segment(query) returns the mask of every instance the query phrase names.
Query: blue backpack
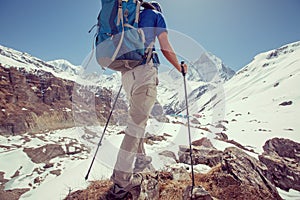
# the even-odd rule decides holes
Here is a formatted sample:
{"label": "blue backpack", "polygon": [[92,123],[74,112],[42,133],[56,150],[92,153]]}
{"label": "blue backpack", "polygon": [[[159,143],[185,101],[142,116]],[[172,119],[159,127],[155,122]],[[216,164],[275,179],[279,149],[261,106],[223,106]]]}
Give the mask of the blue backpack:
{"label": "blue backpack", "polygon": [[97,22],[98,30],[96,36],[96,58],[99,65],[103,68],[109,68],[113,70],[124,72],[134,68],[139,65],[147,63],[147,56],[151,57],[151,52],[144,45],[145,41],[145,37],[143,32],[138,26],[141,3],[139,0],[101,0],[102,4],[102,8],[98,16],[98,24]]}

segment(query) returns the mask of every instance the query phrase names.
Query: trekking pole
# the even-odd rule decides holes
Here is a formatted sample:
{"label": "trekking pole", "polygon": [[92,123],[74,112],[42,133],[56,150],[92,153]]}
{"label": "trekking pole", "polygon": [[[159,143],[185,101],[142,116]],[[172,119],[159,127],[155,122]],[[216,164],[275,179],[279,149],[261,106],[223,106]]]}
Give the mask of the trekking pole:
{"label": "trekking pole", "polygon": [[102,141],[106,130],[109,123],[110,119],[112,115],[112,113],[114,109],[119,96],[122,88],[122,85],[121,85],[116,97],[115,102],[114,100],[113,106],[110,113],[105,126],[103,132],[99,141],[98,144],[97,148],[91,163],[87,173],[85,177],[85,180],[87,180],[92,167],[96,156],[100,146],[102,145]]}
{"label": "trekking pole", "polygon": [[189,143],[190,153],[191,170],[192,176],[192,186],[191,195],[193,191],[193,189],[194,185],[195,187],[194,172],[193,166],[192,149],[191,139],[190,124],[189,117],[188,100],[187,94],[186,79],[186,73],[184,69],[184,61],[181,61],[181,72],[183,76],[184,82],[185,97],[186,105],[187,120],[188,124]]}

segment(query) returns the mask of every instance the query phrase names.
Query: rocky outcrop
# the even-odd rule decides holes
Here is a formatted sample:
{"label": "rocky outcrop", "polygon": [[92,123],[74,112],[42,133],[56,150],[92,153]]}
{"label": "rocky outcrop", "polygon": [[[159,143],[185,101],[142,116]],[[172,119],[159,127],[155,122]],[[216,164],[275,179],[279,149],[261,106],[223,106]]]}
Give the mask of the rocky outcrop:
{"label": "rocky outcrop", "polygon": [[46,145],[41,147],[35,148],[24,148],[24,150],[23,150],[34,163],[46,163],[50,161],[52,159],[56,157],[61,156],[65,154],[65,152],[62,147],[58,144],[48,144]]}
{"label": "rocky outcrop", "polygon": [[54,166],[52,165],[54,164],[50,163],[50,160],[57,157],[67,157],[68,155],[72,155],[81,153],[85,152],[89,152],[88,148],[86,147],[82,144],[78,144],[78,142],[70,141],[72,142],[68,142],[64,145],[58,143],[54,144],[47,144],[43,146],[35,148],[24,148],[23,150],[32,161],[33,162],[38,164],[41,163],[45,163],[44,169],[45,168],[49,168]]}
{"label": "rocky outcrop", "polygon": [[0,199],[3,200],[19,200],[21,195],[22,196],[25,193],[29,191],[29,189],[28,188],[20,189],[4,190],[0,188]]}
{"label": "rocky outcrop", "polygon": [[201,139],[193,141],[192,144],[192,145],[197,146],[202,146],[207,148],[211,148],[215,149],[215,148],[212,144],[210,140],[206,137],[202,137]]}
{"label": "rocky outcrop", "polygon": [[[28,72],[21,68],[5,68],[0,65],[0,134],[5,135],[10,135],[21,134],[27,132],[35,133],[40,131],[60,129],[84,125],[93,125],[99,123],[105,123],[111,108],[111,91],[95,86],[81,86],[71,81],[58,78],[47,72],[41,71]],[[124,106],[119,106],[120,110],[115,112],[123,113]],[[118,104],[125,105],[120,99]],[[111,122],[116,122],[116,119],[112,118]]]}
{"label": "rocky outcrop", "polygon": [[289,189],[292,189],[300,191],[300,144],[295,142],[288,139],[278,138],[274,138],[267,141],[263,147],[264,151],[262,155],[259,156],[259,160],[268,167],[263,172],[266,177],[275,185],[280,188],[284,190],[289,191]]}
{"label": "rocky outcrop", "polygon": [[[193,142],[192,150],[193,162],[194,165],[201,164],[207,165],[211,167],[215,166],[221,162],[222,156],[222,151],[217,150],[211,143],[209,139],[205,138],[201,139]],[[179,146],[179,153],[178,151],[179,158],[179,162],[187,164],[191,164],[190,155],[190,150],[189,146],[186,146],[183,145]]]}
{"label": "rocky outcrop", "polygon": [[216,133],[216,137],[215,139],[225,142],[232,144],[239,148],[244,150],[247,151],[254,153],[256,152],[252,149],[248,148],[234,140],[228,138],[228,137],[225,133],[221,132],[220,133]]}
{"label": "rocky outcrop", "polygon": [[[233,184],[240,187],[240,188],[244,188],[248,187],[248,192],[252,191],[258,194],[257,199],[281,199],[277,191],[275,186],[263,175],[263,170],[266,170],[266,166],[264,165],[254,158],[250,156],[243,151],[237,148],[233,147],[228,147],[230,148],[226,148],[223,154],[221,167],[222,171],[221,175],[222,174],[227,173],[223,178],[227,177],[228,177],[228,180],[231,180]],[[224,180],[224,187],[226,184],[227,180]],[[221,176],[218,178],[222,178]]]}
{"label": "rocky outcrop", "polygon": [[[216,150],[206,138],[203,138],[192,143],[200,146],[192,146],[193,150],[193,164],[204,164],[213,167],[211,171],[208,174],[199,176],[202,188],[203,187],[214,197],[222,199],[281,199],[274,184],[265,177],[264,173],[268,168],[258,160],[244,152],[242,149],[234,147],[226,148],[223,152]],[[180,146],[179,157],[180,162],[190,164],[189,146]]]}
{"label": "rocky outcrop", "polygon": [[[190,175],[185,168],[170,168],[162,171],[143,173],[144,180],[141,186],[139,200],[152,199],[150,200],[191,199],[205,200],[218,199],[236,199],[259,200],[280,200],[281,198],[273,185],[262,174],[260,168],[266,167],[258,161],[237,148],[232,147],[225,150],[223,156],[223,161],[211,169],[211,171],[206,174],[195,173],[195,186],[193,192],[193,198],[191,198],[191,180]],[[107,180],[94,181],[87,189],[76,191],[68,195],[65,199],[83,199],[87,198],[91,200],[95,199],[104,199],[108,191],[112,185],[112,182]]]}
{"label": "rocky outcrop", "polygon": [[152,145],[157,143],[158,142],[165,141],[168,139],[165,137],[170,137],[170,135],[166,133],[162,134],[164,135],[159,135],[151,134],[148,132],[146,132],[145,135],[144,142],[147,144]]}
{"label": "rocky outcrop", "polygon": [[174,152],[167,150],[165,150],[161,152],[160,151],[159,155],[171,158],[172,159],[176,162],[178,163],[179,162]]}
{"label": "rocky outcrop", "polygon": [[159,200],[160,198],[160,192],[159,194],[160,189],[159,174],[157,173],[148,173],[143,175],[143,181],[141,187],[140,193],[138,199],[139,200],[149,200],[147,199],[155,200]]}
{"label": "rocky outcrop", "polygon": [[30,190],[27,188],[20,189],[5,190],[5,183],[9,181],[10,180],[5,179],[4,176],[5,173],[0,171],[0,199],[3,200],[18,200],[22,194],[23,194]]}

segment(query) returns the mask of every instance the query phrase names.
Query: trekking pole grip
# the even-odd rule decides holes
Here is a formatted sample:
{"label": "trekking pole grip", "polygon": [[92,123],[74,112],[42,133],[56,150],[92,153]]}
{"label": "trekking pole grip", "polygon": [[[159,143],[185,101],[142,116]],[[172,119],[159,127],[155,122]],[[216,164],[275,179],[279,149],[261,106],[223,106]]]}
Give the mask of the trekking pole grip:
{"label": "trekking pole grip", "polygon": [[185,77],[186,73],[184,69],[184,61],[181,61],[181,72],[184,77]]}

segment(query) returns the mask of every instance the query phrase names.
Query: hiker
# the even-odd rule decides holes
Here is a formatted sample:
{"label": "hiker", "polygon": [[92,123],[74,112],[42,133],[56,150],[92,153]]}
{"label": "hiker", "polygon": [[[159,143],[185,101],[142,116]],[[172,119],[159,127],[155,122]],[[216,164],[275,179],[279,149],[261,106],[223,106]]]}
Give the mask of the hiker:
{"label": "hiker", "polygon": [[[152,158],[146,155],[144,147],[144,137],[146,124],[153,106],[156,100],[158,80],[157,75],[157,68],[155,67],[159,62],[156,57],[154,59],[154,52],[148,63],[140,65],[128,71],[122,73],[122,84],[129,102],[129,111],[127,125],[124,138],[122,142],[111,178],[114,184],[110,194],[110,198],[115,199],[121,199],[125,197],[130,190],[141,185],[142,179],[140,172],[151,165]],[[183,70],[169,41],[166,23],[159,3],[152,1],[150,2],[142,2],[143,9],[140,14],[139,24],[139,28],[143,28],[146,40],[145,46],[147,46],[157,38],[159,42],[160,48],[165,58],[180,72]],[[187,66],[185,63],[183,66],[185,74],[187,71]]]}

